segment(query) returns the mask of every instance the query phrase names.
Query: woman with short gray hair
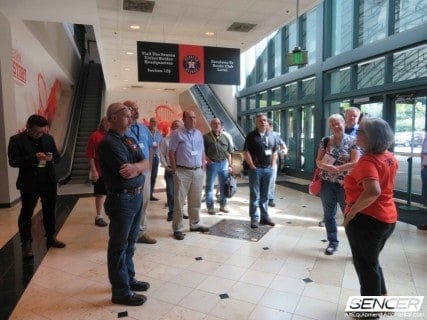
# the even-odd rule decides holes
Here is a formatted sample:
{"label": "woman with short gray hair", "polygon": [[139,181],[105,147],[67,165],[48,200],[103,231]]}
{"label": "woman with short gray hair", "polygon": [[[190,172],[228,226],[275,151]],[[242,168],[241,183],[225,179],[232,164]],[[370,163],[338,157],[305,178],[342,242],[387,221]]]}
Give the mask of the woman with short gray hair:
{"label": "woman with short gray hair", "polygon": [[353,169],[344,179],[344,186],[346,197],[346,203],[344,225],[351,249],[354,263],[361,287],[360,292],[362,296],[378,296],[387,294],[385,283],[381,267],[379,263],[379,255],[388,239],[394,230],[397,219],[397,211],[393,196],[393,192],[398,163],[393,154],[387,150],[393,142],[393,133],[387,122],[379,118],[364,118],[361,122],[357,134],[357,144],[363,151],[363,155]]}

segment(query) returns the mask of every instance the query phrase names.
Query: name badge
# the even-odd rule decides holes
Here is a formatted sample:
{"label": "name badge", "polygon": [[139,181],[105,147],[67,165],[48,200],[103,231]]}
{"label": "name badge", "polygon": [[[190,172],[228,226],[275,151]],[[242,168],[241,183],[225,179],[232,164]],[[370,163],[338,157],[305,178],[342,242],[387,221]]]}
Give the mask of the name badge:
{"label": "name badge", "polygon": [[267,149],[266,151],[265,149],[265,154],[266,156],[270,156],[272,154],[272,150],[271,149]]}
{"label": "name badge", "polygon": [[194,156],[198,155],[198,151],[196,150],[192,150],[191,153],[192,156]]}
{"label": "name badge", "polygon": [[158,145],[158,143],[157,142],[153,142],[153,147],[157,147]]}
{"label": "name badge", "polygon": [[144,144],[143,143],[139,143],[139,147],[142,149],[140,150],[144,149]]}

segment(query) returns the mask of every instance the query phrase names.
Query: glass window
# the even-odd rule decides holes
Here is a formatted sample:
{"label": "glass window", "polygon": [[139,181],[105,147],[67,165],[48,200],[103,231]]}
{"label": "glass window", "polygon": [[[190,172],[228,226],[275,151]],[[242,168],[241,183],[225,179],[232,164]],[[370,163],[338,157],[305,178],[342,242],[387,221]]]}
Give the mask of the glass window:
{"label": "glass window", "polygon": [[302,82],[302,97],[305,98],[310,98],[314,97],[315,93],[315,77],[311,77],[313,78],[304,79]]}
{"label": "glass window", "polygon": [[426,65],[427,57],[427,45],[423,45],[423,46],[406,50],[393,54],[393,82],[395,82],[424,77],[427,77],[427,69]]}
{"label": "glass window", "polygon": [[[286,36],[285,40],[286,42],[286,46],[285,50],[287,50],[287,52],[291,52],[297,45],[296,26],[295,20],[287,26],[286,31]],[[287,72],[295,71],[299,67],[295,66],[287,66]]]}
{"label": "glass window", "polygon": [[280,76],[282,71],[282,32],[278,31],[279,32],[276,32],[272,40],[274,44],[274,75],[272,76],[276,77]]}
{"label": "glass window", "polygon": [[350,67],[346,67],[334,72],[329,73],[330,81],[330,93],[333,94],[350,91],[350,73],[351,69]]}
{"label": "glass window", "polygon": [[247,101],[247,108],[245,109],[249,110],[253,110],[256,109],[256,96],[254,95],[250,96],[249,96],[246,101]]}
{"label": "glass window", "polygon": [[286,85],[285,86],[285,102],[296,101],[297,99],[297,82],[293,82]]}
{"label": "glass window", "polygon": [[259,108],[264,108],[268,106],[268,96],[267,91],[263,91],[258,94],[259,102]]}
{"label": "glass window", "polygon": [[353,4],[354,0],[332,0],[332,22],[331,26],[332,38],[332,49],[331,51],[332,55],[337,55],[344,52],[348,51],[352,49],[353,33],[353,15],[354,9]]}
{"label": "glass window", "polygon": [[[317,27],[317,9],[314,9],[309,12],[303,16],[303,36],[302,34],[303,42],[303,48],[308,51],[308,64],[312,64],[316,62],[316,37],[317,31],[316,33]],[[316,8],[322,8],[320,6]]]}
{"label": "glass window", "polygon": [[272,106],[277,105],[281,103],[281,98],[282,92],[281,94],[282,89],[280,86],[279,88],[275,88],[271,90],[271,104]]}
{"label": "glass window", "polygon": [[427,22],[427,1],[423,0],[395,0],[395,32],[398,33],[407,30],[411,29]]}
{"label": "glass window", "polygon": [[388,0],[360,0],[359,5],[359,39],[358,43],[360,47],[361,46],[382,39],[386,38],[387,22],[387,12]]}
{"label": "glass window", "polygon": [[357,88],[359,89],[373,87],[384,84],[384,70],[385,60],[383,57],[375,60],[368,61],[358,64],[357,69]]}
{"label": "glass window", "polygon": [[260,83],[266,81],[268,76],[268,60],[267,39],[265,38],[259,42],[255,45],[256,59],[256,83]]}

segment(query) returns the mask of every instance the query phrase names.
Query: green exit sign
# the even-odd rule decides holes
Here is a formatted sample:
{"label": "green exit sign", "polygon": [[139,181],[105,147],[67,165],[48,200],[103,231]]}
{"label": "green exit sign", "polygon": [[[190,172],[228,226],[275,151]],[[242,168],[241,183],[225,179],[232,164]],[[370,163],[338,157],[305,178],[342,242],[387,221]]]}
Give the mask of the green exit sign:
{"label": "green exit sign", "polygon": [[286,57],[287,64],[288,66],[303,65],[307,64],[307,51],[302,50],[298,51],[293,50],[295,51],[292,52],[287,54]]}

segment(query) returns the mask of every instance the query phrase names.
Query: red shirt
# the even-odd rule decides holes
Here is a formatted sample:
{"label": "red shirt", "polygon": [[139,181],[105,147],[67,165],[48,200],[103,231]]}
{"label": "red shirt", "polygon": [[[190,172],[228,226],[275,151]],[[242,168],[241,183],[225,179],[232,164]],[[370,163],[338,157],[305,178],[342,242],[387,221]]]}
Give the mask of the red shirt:
{"label": "red shirt", "polygon": [[99,129],[97,130],[91,134],[88,140],[86,151],[86,157],[89,158],[95,159],[95,166],[99,176],[102,176],[102,171],[100,166],[98,157],[97,152],[98,147],[100,142],[102,141],[106,134],[103,130]]}
{"label": "red shirt", "polygon": [[344,179],[344,187],[346,195],[346,212],[357,199],[363,191],[363,187],[362,182],[367,179],[373,179],[378,181],[380,185],[381,193],[377,199],[368,207],[363,209],[361,213],[371,216],[380,221],[387,223],[395,223],[397,220],[397,210],[393,198],[393,192],[398,164],[393,154],[389,150],[381,154],[364,154],[355,166]]}

